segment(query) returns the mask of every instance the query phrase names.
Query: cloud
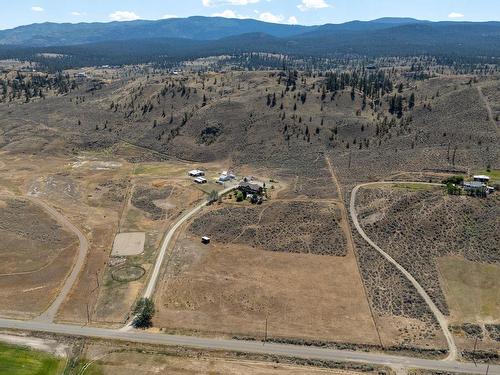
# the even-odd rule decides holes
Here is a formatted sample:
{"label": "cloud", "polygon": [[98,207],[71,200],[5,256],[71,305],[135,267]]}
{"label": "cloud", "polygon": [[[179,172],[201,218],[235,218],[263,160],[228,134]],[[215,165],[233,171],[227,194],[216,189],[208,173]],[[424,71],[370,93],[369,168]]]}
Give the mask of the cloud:
{"label": "cloud", "polygon": [[138,15],[133,12],[129,11],[115,11],[109,15],[109,18],[114,21],[130,21],[140,19]]}
{"label": "cloud", "polygon": [[228,10],[230,9],[215,13],[213,13],[212,16],[213,17],[236,18],[241,19],[245,18],[249,18],[242,15],[236,13],[232,10]]}
{"label": "cloud", "polygon": [[261,0],[202,0],[202,5],[206,7],[225,6],[245,6],[251,4],[255,4],[259,2]]}
{"label": "cloud", "polygon": [[269,12],[264,12],[259,15],[259,20],[266,22],[273,23],[281,23],[284,19],[285,18],[281,15],[275,15]]}
{"label": "cloud", "polygon": [[37,12],[43,12],[44,10],[45,9],[39,6],[32,6],[31,9],[32,11]]}
{"label": "cloud", "polygon": [[178,18],[178,16],[169,14],[166,14],[162,16],[161,19],[165,19]]}
{"label": "cloud", "polygon": [[288,18],[287,22],[290,24],[294,25],[298,24],[298,21],[296,17],[294,16],[292,16]]}
{"label": "cloud", "polygon": [[448,18],[455,19],[459,18],[463,18],[464,16],[464,14],[456,12],[451,12],[448,16]]}
{"label": "cloud", "polygon": [[304,12],[305,11],[316,9],[321,9],[330,7],[331,6],[324,1],[326,0],[302,0],[302,3],[297,6],[299,10]]}
{"label": "cloud", "polygon": [[76,11],[72,11],[70,14],[74,16],[82,16],[86,14],[81,12]]}

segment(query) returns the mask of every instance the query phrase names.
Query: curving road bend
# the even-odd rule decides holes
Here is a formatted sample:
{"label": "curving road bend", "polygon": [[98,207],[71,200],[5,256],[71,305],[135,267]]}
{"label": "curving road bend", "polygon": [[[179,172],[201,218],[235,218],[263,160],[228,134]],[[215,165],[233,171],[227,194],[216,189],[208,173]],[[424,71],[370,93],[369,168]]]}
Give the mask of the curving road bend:
{"label": "curving road bend", "polygon": [[45,312],[33,320],[44,322],[53,322],[58,311],[67,296],[70,292],[84,266],[89,246],[88,240],[80,230],[58,211],[40,199],[33,197],[27,197],[33,202],[40,206],[55,219],[56,219],[58,223],[76,235],[79,240],[79,249],[76,261],[74,264],[70,274],[66,279],[59,293]]}
{"label": "curving road bend", "polygon": [[366,234],[359,223],[355,206],[356,195],[360,188],[374,185],[387,184],[414,184],[416,183],[425,185],[442,186],[441,184],[436,184],[419,182],[397,181],[393,181],[389,182],[378,182],[366,183],[358,185],[352,190],[350,202],[350,211],[352,220],[356,229],[366,242],[383,256],[387,260],[397,268],[411,283],[415,288],[420,296],[424,299],[438,322],[447,341],[449,354],[445,360],[448,361],[454,361],[457,356],[457,348],[453,337],[448,328],[448,321],[434,303],[428,294],[413,276],[393,258],[372,241]]}
{"label": "curving road bend", "polygon": [[[162,242],[159,253],[155,262],[154,268],[152,272],[148,283],[143,295],[144,298],[151,298],[153,295],[157,285],[163,263],[169,246],[177,230],[187,221],[208,204],[208,201],[204,201],[180,218],[170,229],[165,236]],[[219,192],[219,197],[235,189],[235,186],[230,186]],[[133,319],[127,323],[121,330],[124,331],[131,329]]]}

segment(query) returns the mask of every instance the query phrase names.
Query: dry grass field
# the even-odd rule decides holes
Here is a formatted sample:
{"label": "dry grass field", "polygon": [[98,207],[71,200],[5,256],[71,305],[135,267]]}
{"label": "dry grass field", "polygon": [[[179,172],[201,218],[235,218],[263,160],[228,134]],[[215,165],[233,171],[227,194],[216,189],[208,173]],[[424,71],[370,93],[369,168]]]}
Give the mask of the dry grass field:
{"label": "dry grass field", "polygon": [[0,305],[0,314],[4,316],[26,318],[43,312],[55,297],[66,276],[70,272],[73,260],[78,248],[78,240],[74,234],[69,232],[38,205],[26,199],[5,196],[0,199],[0,273],[0,298],[4,301]]}
{"label": "dry grass field", "polygon": [[157,298],[158,313],[155,319],[155,325],[170,331],[193,332],[197,331],[209,334],[218,334],[263,337],[267,317],[269,336],[355,343],[379,344],[376,332],[358,272],[354,255],[350,253],[343,257],[266,251],[261,248],[244,245],[215,242],[207,248],[199,243],[199,238],[187,234],[182,236],[168,264],[166,275]]}

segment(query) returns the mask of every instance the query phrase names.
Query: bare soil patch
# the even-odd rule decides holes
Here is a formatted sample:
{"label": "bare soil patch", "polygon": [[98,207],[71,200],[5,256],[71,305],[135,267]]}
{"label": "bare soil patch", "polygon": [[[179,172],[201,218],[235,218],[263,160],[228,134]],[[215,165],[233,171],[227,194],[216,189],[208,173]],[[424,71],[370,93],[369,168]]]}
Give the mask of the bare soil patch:
{"label": "bare soil patch", "polygon": [[267,251],[238,244],[225,246],[212,244],[208,247],[199,244],[199,237],[184,237],[177,245],[173,257],[168,264],[166,276],[157,294],[158,313],[155,318],[155,326],[175,331],[188,332],[197,331],[263,337],[266,317],[268,318],[268,335],[275,337],[291,337],[344,342],[377,344],[378,340],[353,254],[342,257],[325,256]]}
{"label": "bare soil patch", "polygon": [[146,237],[144,232],[137,232],[133,233],[118,233],[115,238],[113,245],[112,256],[128,256],[137,255],[141,254],[144,250],[145,241]]}

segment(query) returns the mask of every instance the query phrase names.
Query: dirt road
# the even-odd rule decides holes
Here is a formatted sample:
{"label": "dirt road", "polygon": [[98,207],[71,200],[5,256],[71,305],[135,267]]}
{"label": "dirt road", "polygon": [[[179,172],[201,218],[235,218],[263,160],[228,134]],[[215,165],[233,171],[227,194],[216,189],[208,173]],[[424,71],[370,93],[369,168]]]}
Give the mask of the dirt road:
{"label": "dirt road", "polygon": [[448,361],[452,361],[456,359],[457,353],[457,349],[453,337],[448,328],[448,321],[446,318],[437,307],[424,289],[410,273],[394,259],[371,240],[366,234],[359,223],[355,206],[355,202],[357,193],[360,188],[372,185],[387,184],[397,184],[401,183],[406,184],[410,183],[415,184],[424,184],[428,185],[443,186],[440,184],[433,184],[417,182],[394,182],[378,182],[361,184],[355,187],[351,193],[350,208],[351,217],[356,229],[366,242],[383,256],[387,260],[397,268],[412,284],[420,295],[425,301],[434,315],[440,326],[447,341],[449,353],[446,359]]}
{"label": "dirt road", "polygon": [[[174,224],[166,234],[162,242],[159,253],[155,262],[154,268],[152,272],[148,283],[143,295],[144,298],[151,298],[153,295],[160,275],[160,271],[169,246],[177,230],[188,220],[201,210],[201,209],[207,205],[207,201],[205,201],[189,211]],[[223,195],[235,189],[235,186],[231,186],[219,192],[219,195]],[[127,325],[122,328],[122,330],[126,330],[131,329],[132,320]]]}
{"label": "dirt road", "polygon": [[56,220],[61,225],[76,235],[79,240],[79,249],[76,260],[70,274],[66,279],[58,295],[46,311],[35,319],[36,321],[53,322],[56,315],[63,302],[70,292],[84,266],[89,246],[88,241],[81,231],[75,226],[65,217],[55,209],[40,199],[33,197],[27,197],[33,202],[40,206]]}
{"label": "dirt road", "polygon": [[490,122],[494,128],[497,133],[497,135],[500,135],[500,130],[496,123],[495,119],[494,118],[492,109],[487,99],[484,95],[480,86],[477,86],[477,88],[479,95],[485,106],[488,113],[488,117]]}

